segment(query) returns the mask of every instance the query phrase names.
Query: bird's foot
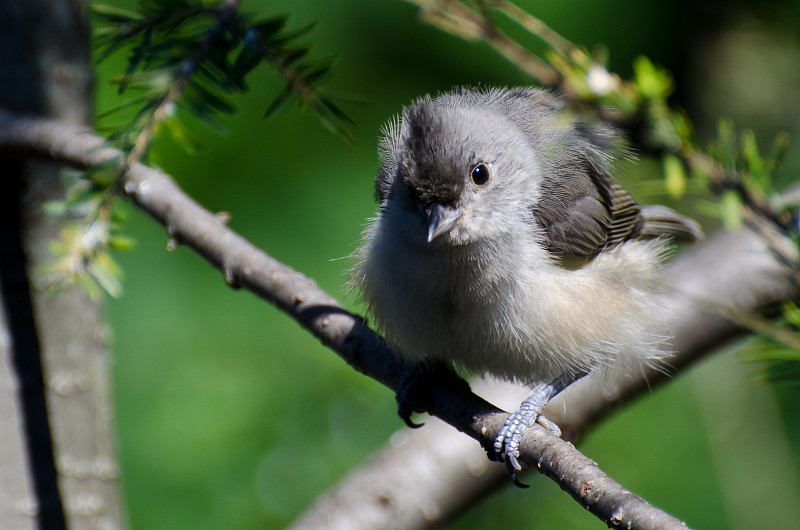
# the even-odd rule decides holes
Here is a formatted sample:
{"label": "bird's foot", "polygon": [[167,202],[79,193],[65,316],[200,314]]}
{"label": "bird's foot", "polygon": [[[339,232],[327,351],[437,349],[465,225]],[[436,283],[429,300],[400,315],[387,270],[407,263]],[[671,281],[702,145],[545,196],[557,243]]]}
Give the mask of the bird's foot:
{"label": "bird's foot", "polygon": [[508,416],[493,445],[496,459],[504,462],[515,484],[521,487],[528,486],[518,481],[516,474],[523,469],[519,461],[520,453],[520,442],[524,433],[537,422],[549,430],[557,437],[561,437],[561,430],[556,424],[540,414],[552,396],[552,385],[545,385],[536,389],[532,395],[523,402],[518,410]]}
{"label": "bird's foot", "polygon": [[450,366],[439,362],[433,362],[410,366],[403,373],[396,392],[397,412],[409,428],[420,428],[424,423],[416,423],[410,418],[414,412],[425,412],[418,404],[429,400],[430,391],[433,386],[449,385],[454,387],[463,386],[469,391],[469,384],[456,374]]}

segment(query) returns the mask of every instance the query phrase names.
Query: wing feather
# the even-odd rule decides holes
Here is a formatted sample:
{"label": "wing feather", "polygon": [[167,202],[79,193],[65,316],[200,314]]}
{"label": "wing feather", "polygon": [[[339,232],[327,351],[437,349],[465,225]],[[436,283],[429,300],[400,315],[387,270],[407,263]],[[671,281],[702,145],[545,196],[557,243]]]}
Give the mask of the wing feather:
{"label": "wing feather", "polygon": [[542,194],[533,215],[544,230],[548,251],[560,256],[592,257],[607,247],[612,247],[636,235],[643,223],[639,206],[612,176],[592,164],[587,163],[574,168],[570,174],[551,179],[542,185]]}

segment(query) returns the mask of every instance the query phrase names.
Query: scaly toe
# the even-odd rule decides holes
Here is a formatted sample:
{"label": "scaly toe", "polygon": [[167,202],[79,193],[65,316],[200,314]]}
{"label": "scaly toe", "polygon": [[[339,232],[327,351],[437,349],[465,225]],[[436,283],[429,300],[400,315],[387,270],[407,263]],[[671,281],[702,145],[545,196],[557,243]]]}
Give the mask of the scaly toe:
{"label": "scaly toe", "polygon": [[543,415],[539,415],[536,421],[541,425],[549,430],[551,433],[560,438],[562,433],[560,428],[553,422],[544,416]]}

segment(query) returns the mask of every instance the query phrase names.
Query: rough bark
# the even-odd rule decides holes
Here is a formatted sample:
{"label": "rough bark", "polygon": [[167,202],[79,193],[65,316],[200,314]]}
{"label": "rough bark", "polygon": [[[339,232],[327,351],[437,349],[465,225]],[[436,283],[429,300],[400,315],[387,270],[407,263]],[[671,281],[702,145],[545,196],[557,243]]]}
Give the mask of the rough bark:
{"label": "rough bark", "polygon": [[[43,202],[64,197],[59,167],[51,163],[30,161],[8,154],[0,159],[6,181],[2,208],[9,224],[4,224],[4,265],[3,300],[12,325],[6,344],[18,363],[4,375],[10,386],[21,415],[19,424],[35,426],[19,434],[30,455],[19,462],[27,461],[32,488],[14,478],[0,494],[0,508],[5,511],[26,513],[27,523],[9,523],[10,527],[30,527],[33,514],[41,528],[62,528],[66,522],[71,528],[115,528],[122,525],[114,448],[106,341],[101,304],[89,299],[80,287],[67,287],[56,293],[44,293],[36,283],[36,270],[53,259],[48,246],[60,230],[60,220],[42,213]],[[60,119],[70,123],[88,124],[92,113],[89,32],[85,1],[34,0],[0,3],[0,101],[1,108]],[[2,417],[3,423],[12,424],[11,417]],[[57,485],[53,481],[57,469]]]}

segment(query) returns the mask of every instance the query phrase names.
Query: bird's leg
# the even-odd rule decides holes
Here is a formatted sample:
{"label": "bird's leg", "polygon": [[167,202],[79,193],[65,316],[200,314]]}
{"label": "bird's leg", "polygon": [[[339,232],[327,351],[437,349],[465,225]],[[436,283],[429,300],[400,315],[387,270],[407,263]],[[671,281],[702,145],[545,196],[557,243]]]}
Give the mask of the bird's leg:
{"label": "bird's leg", "polygon": [[425,412],[417,404],[427,400],[426,394],[430,392],[433,385],[450,385],[454,387],[466,387],[466,391],[470,390],[469,384],[460,377],[456,373],[450,365],[436,361],[411,365],[403,372],[396,392],[397,412],[401,419],[411,428],[418,428],[423,425],[411,421],[411,415],[415,412]]}
{"label": "bird's leg", "polygon": [[516,483],[515,472],[520,471],[522,468],[518,460],[520,440],[525,431],[537,422],[560,438],[561,432],[557,425],[545,417],[541,413],[550,400],[576,381],[588,374],[585,370],[581,372],[564,374],[547,384],[536,385],[533,389],[533,393],[522,403],[517,411],[509,415],[494,443],[494,452],[500,459],[505,461]]}

